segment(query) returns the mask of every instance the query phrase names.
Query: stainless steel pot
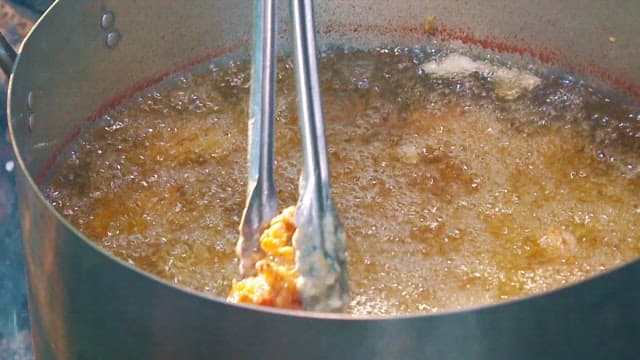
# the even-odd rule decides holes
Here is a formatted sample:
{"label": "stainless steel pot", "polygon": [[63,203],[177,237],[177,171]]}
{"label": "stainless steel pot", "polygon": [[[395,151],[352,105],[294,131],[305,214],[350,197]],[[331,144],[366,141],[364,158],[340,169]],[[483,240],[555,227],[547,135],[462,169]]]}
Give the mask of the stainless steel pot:
{"label": "stainless steel pot", "polygon": [[[39,359],[185,359],[189,358],[368,359],[459,359],[640,358],[640,260],[576,285],[541,295],[498,305],[427,316],[405,316],[386,318],[355,318],[263,309],[236,305],[177,288],[116,259],[87,240],[48,204],[37,186],[55,156],[89,120],[167,74],[213,56],[244,49],[249,37],[251,0],[216,0],[180,2],[173,0],[60,0],[45,14],[25,42],[13,68],[8,101],[11,137],[19,162],[19,194],[30,290],[30,307],[35,349]],[[554,63],[611,83],[637,97],[640,92],[640,6],[635,0],[599,1],[442,0],[390,2],[385,0],[317,0],[316,5],[321,41],[357,44],[422,44],[429,38],[422,29],[425,15],[438,15],[438,24],[430,39],[451,40],[477,46],[532,56],[532,60]]]}

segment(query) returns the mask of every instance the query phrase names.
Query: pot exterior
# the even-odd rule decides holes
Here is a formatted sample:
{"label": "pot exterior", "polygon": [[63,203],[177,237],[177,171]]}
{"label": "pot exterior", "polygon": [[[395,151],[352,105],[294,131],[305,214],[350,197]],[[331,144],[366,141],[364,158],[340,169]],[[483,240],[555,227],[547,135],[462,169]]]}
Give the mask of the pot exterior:
{"label": "pot exterior", "polygon": [[[249,35],[251,1],[192,1],[188,7],[173,0],[107,1],[61,0],[51,8],[25,43],[11,79],[9,104],[11,133],[19,164],[18,188],[29,284],[34,348],[39,359],[208,359],[212,358],[251,359],[545,359],[556,358],[613,359],[640,359],[640,260],[577,285],[535,297],[484,308],[426,316],[379,319],[343,319],[261,310],[229,304],[173,287],[118,260],[86,240],[49,206],[34,181],[50,164],[51,157],[95,114],[145,86],[163,78],[168,70],[177,69],[213,56],[244,49]],[[631,85],[640,83],[640,75],[633,52],[640,48],[640,39],[634,38],[640,29],[638,9],[631,1],[620,1],[616,9],[604,9],[598,1],[556,3],[550,0],[538,3],[489,1],[469,3],[458,1],[397,1],[317,1],[316,5],[324,42],[366,44],[368,36],[403,45],[425,42],[425,35],[419,32],[423,16],[436,13],[451,27],[469,26],[477,37],[501,37],[506,41],[513,35],[524,31],[522,42],[541,43],[560,49],[572,38],[576,46],[564,49],[576,68],[602,53],[608,41],[598,38],[601,27],[636,47],[612,46],[598,64],[611,69],[616,77],[625,77]],[[566,23],[560,22],[565,5],[574,11]],[[109,45],[108,35],[118,31],[116,44]],[[116,21],[104,23],[103,16],[111,11]],[[624,60],[613,64],[613,54]],[[359,26],[345,26],[354,20]],[[611,15],[619,21],[610,24]]]}

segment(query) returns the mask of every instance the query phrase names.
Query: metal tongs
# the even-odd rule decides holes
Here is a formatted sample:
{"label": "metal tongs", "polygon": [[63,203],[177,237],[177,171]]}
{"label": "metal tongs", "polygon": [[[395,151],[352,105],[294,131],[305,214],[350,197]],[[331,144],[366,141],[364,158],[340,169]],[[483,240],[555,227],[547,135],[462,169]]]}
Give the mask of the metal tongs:
{"label": "metal tongs", "polygon": [[[297,94],[304,158],[304,166],[300,184],[300,192],[296,210],[295,221],[297,228],[293,241],[296,251],[296,262],[301,281],[299,287],[304,309],[315,311],[342,311],[349,301],[345,253],[345,236],[332,200],[316,54],[315,32],[312,0],[290,0],[293,35]],[[251,100],[250,112],[248,166],[248,196],[240,227],[240,237],[236,250],[241,260],[240,269],[243,276],[254,275],[256,260],[260,253],[259,236],[278,211],[278,201],[274,181],[274,139],[276,10],[276,0],[256,0],[253,39]]]}

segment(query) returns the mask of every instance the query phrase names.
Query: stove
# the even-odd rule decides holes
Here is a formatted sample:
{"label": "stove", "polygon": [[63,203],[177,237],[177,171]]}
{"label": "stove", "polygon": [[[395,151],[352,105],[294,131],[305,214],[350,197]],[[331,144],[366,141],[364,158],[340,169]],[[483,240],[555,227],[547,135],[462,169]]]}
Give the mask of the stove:
{"label": "stove", "polygon": [[[24,270],[24,259],[15,188],[15,172],[17,166],[10,143],[7,129],[6,100],[7,80],[4,74],[0,74],[0,144],[0,360],[14,360],[33,359],[29,321],[27,297],[27,288]],[[9,2],[5,0],[0,0],[0,31],[16,49],[33,25],[34,21],[44,6],[45,1],[23,1]]]}

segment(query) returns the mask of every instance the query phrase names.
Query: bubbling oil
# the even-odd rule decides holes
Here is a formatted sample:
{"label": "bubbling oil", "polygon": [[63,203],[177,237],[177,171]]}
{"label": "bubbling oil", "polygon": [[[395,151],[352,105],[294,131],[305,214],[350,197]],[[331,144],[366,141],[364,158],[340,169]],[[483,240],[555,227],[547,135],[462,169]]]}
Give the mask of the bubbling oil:
{"label": "bubbling oil", "polygon": [[[367,51],[328,51],[319,62],[334,196],[347,236],[349,279],[353,298],[348,311],[357,314],[426,313],[497,302],[542,292],[576,282],[640,256],[640,113],[636,108],[615,102],[588,85],[567,75],[548,75],[538,87],[513,99],[500,99],[491,78],[475,73],[449,79],[422,73],[420,63],[440,54],[411,49],[379,49]],[[246,189],[246,139],[250,70],[246,61],[213,64],[207,71],[183,75],[168,86],[149,91],[127,105],[108,114],[80,139],[59,167],[46,191],[49,199],[58,210],[91,239],[121,259],[177,285],[224,297],[238,274],[234,250]],[[278,65],[276,129],[276,182],[282,206],[295,204],[301,156],[292,62],[282,58]]]}

